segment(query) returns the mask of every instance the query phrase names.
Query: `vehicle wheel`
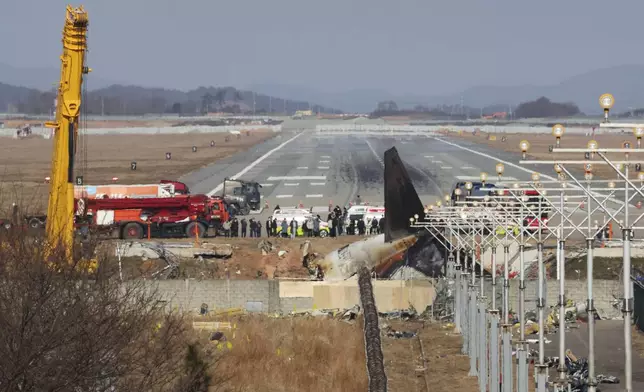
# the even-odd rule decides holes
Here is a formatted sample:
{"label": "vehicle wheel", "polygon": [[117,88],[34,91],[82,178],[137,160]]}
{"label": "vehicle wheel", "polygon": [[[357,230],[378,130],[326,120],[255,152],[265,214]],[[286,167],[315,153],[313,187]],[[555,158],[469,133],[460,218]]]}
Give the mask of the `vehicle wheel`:
{"label": "vehicle wheel", "polygon": [[29,225],[30,227],[35,229],[40,228],[43,226],[44,226],[40,220],[36,218],[31,218],[29,221]]}
{"label": "vehicle wheel", "polygon": [[191,222],[186,226],[185,231],[186,235],[190,238],[195,238],[198,230],[199,236],[199,238],[205,238],[207,235],[206,229],[205,225],[202,224],[197,222]]}
{"label": "vehicle wheel", "polygon": [[319,236],[322,238],[326,238],[328,235],[328,231],[324,230],[322,230],[319,232]]}
{"label": "vehicle wheel", "polygon": [[131,222],[125,225],[122,230],[122,238],[125,239],[139,239],[143,238],[144,231],[143,230],[142,226],[137,223]]}

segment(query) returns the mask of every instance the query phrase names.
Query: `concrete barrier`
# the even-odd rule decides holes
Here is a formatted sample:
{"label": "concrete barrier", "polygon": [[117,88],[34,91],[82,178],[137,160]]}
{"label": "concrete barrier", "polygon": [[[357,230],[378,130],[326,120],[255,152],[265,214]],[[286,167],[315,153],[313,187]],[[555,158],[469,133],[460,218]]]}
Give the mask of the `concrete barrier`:
{"label": "concrete barrier", "polygon": [[[198,311],[204,302],[212,312],[220,309],[241,308],[247,311],[258,311],[269,313],[300,311],[319,309],[346,309],[360,304],[359,294],[356,279],[339,282],[262,280],[215,280],[199,281],[188,279],[184,280],[151,281],[145,283],[150,290],[155,290],[171,309],[180,309],[186,311]],[[374,293],[378,310],[384,312],[406,309],[412,306],[420,312],[432,304],[435,297],[435,291],[432,283],[426,280],[418,280],[396,281],[376,280],[374,284]]]}

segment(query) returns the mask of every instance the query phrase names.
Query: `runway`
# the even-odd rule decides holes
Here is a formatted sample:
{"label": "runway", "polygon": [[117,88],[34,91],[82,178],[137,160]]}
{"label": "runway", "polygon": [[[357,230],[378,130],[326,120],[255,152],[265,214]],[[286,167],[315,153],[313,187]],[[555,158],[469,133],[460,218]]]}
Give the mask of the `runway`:
{"label": "runway", "polygon": [[[366,137],[338,135],[328,136],[311,131],[298,132],[283,132],[276,137],[245,152],[240,153],[185,176],[180,179],[189,185],[193,193],[209,193],[222,183],[224,178],[244,173],[238,178],[257,181],[262,185],[263,200],[272,208],[277,204],[281,206],[294,206],[301,203],[306,207],[328,207],[329,203],[342,206],[356,201],[358,194],[361,201],[376,204],[383,204],[383,158],[385,150],[396,146],[406,165],[413,182],[424,204],[434,203],[451,190],[457,180],[476,180],[482,171],[487,171],[491,180],[496,179],[494,172],[498,160],[493,151],[485,151],[485,157],[436,139],[423,136],[389,137]],[[526,180],[530,179],[531,170],[506,166],[503,181]],[[503,159],[518,163],[519,157],[507,156]]]}

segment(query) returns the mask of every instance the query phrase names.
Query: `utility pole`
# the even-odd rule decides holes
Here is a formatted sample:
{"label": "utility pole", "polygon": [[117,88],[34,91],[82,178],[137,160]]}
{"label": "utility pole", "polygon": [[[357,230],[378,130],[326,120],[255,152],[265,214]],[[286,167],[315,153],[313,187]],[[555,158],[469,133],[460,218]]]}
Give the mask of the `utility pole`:
{"label": "utility pole", "polygon": [[269,96],[269,114],[272,113],[272,96]]}

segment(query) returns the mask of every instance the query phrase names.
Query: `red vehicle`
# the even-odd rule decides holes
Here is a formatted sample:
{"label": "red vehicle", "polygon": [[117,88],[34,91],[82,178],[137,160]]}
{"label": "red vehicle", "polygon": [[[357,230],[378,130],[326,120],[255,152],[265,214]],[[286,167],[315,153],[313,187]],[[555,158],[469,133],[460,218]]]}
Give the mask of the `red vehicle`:
{"label": "red vehicle", "polygon": [[[525,203],[527,207],[531,209],[531,213],[524,218],[523,225],[526,229],[526,230],[536,232],[541,227],[543,231],[548,225],[550,207],[543,199],[536,190],[528,190],[523,193],[529,198]],[[536,218],[540,215],[540,219]]]}
{"label": "red vehicle", "polygon": [[227,215],[223,206],[223,201],[203,195],[183,195],[174,197],[152,198],[91,199],[77,200],[79,216],[85,213],[91,224],[117,233],[119,238],[126,239],[140,239],[148,236],[153,237],[170,237],[183,236],[194,237],[199,231],[199,236],[206,237],[209,229],[217,230]]}

